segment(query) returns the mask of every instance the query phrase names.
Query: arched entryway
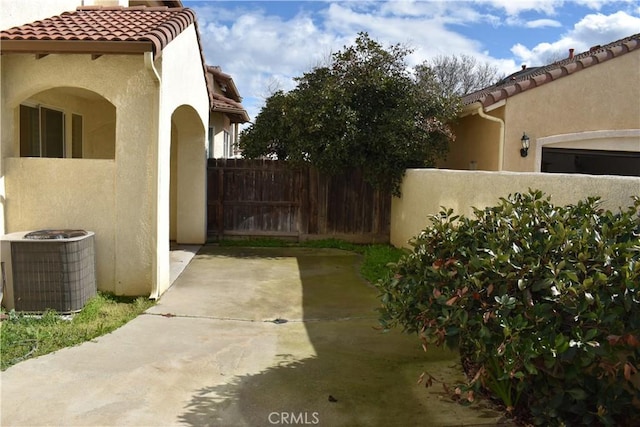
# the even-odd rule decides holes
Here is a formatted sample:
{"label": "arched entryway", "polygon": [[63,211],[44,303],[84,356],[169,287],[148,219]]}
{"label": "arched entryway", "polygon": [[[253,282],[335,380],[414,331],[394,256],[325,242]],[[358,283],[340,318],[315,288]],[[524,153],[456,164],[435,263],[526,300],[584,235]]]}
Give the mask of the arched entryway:
{"label": "arched entryway", "polygon": [[171,120],[171,140],[169,224],[169,239],[179,244],[203,244],[206,239],[206,175],[205,128],[196,110],[190,106],[182,105],[173,112]]}

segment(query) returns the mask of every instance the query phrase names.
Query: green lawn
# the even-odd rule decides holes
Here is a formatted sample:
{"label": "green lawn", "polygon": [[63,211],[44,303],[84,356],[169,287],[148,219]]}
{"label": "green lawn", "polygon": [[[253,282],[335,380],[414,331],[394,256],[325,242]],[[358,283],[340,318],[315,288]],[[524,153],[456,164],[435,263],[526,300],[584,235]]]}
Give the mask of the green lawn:
{"label": "green lawn", "polygon": [[1,351],[0,366],[2,371],[23,360],[52,352],[65,347],[73,346],[111,332],[134,318],[153,305],[152,301],[142,297],[135,298],[119,297],[100,293],[89,301],[80,312],[72,316],[60,316],[54,311],[49,311],[40,316],[26,315],[14,312],[2,312],[5,318],[0,324],[0,335]]}

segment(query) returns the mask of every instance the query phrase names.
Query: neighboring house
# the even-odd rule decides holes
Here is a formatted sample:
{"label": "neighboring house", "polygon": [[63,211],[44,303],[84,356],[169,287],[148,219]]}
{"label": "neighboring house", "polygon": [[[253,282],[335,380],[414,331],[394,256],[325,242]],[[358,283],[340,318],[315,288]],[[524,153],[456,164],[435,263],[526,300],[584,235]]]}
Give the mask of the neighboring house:
{"label": "neighboring house", "polygon": [[[206,70],[194,12],[183,7],[82,7],[62,14],[69,2],[62,0],[59,15],[4,30],[0,33],[1,111],[0,188],[0,234],[46,228],[78,228],[95,231],[98,289],[119,294],[160,296],[170,285],[169,242],[201,244],[206,240],[206,137],[212,100],[209,95],[205,76]],[[142,5],[168,4],[180,6],[180,2],[138,1]],[[25,8],[35,4],[27,0]]]}
{"label": "neighboring house", "polygon": [[[597,46],[574,56],[572,49],[566,59],[542,67],[526,68],[506,78],[497,84],[464,97],[461,117],[454,127],[456,139],[451,145],[447,159],[438,167],[453,169],[560,172],[598,174],[640,175],[640,33],[603,46]],[[526,132],[530,146],[527,152],[521,152],[521,140]]]}
{"label": "neighboring house", "polygon": [[207,66],[207,82],[212,99],[212,107],[209,121],[208,144],[208,158],[229,158],[240,157],[238,146],[239,124],[249,122],[250,118],[241,104],[242,99],[231,76],[222,72],[221,68],[217,66]]}

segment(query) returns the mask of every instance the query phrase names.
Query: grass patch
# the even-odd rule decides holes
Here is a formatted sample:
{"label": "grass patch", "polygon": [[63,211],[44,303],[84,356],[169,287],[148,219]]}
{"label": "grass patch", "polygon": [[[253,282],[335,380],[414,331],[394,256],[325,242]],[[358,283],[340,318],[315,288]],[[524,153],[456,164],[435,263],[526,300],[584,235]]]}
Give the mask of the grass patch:
{"label": "grass patch", "polygon": [[1,350],[0,357],[0,369],[4,370],[20,361],[50,353],[65,347],[73,346],[111,332],[134,318],[153,305],[153,302],[143,297],[118,297],[100,292],[96,297],[92,298],[79,313],[72,316],[60,316],[54,311],[48,311],[40,316],[35,316],[12,312],[7,313],[3,311],[8,317],[0,323],[0,338]]}
{"label": "grass patch", "polygon": [[218,242],[219,246],[230,247],[286,247],[291,246],[291,243],[281,239],[269,238],[247,238],[245,239],[235,239],[221,240]]}
{"label": "grass patch", "polygon": [[362,264],[361,265],[361,273],[364,279],[372,283],[378,282],[378,280],[387,278],[391,271],[388,265],[391,263],[395,263],[399,260],[401,256],[405,254],[405,250],[388,245],[381,245],[380,244],[367,246],[364,251]]}
{"label": "grass patch", "polygon": [[317,248],[329,248],[338,249],[356,252],[361,254],[365,252],[366,245],[360,245],[352,243],[337,239],[331,239],[309,240],[301,243],[298,245],[302,247]]}

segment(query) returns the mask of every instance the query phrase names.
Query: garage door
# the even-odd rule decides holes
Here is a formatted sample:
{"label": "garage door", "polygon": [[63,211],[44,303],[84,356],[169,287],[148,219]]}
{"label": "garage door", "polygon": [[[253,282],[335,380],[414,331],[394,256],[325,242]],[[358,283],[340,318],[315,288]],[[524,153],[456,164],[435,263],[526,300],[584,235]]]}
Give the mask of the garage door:
{"label": "garage door", "polygon": [[622,151],[591,150],[556,148],[550,148],[542,147],[542,158],[541,171],[555,173],[574,173],[600,175],[611,175],[640,176],[640,152]]}

